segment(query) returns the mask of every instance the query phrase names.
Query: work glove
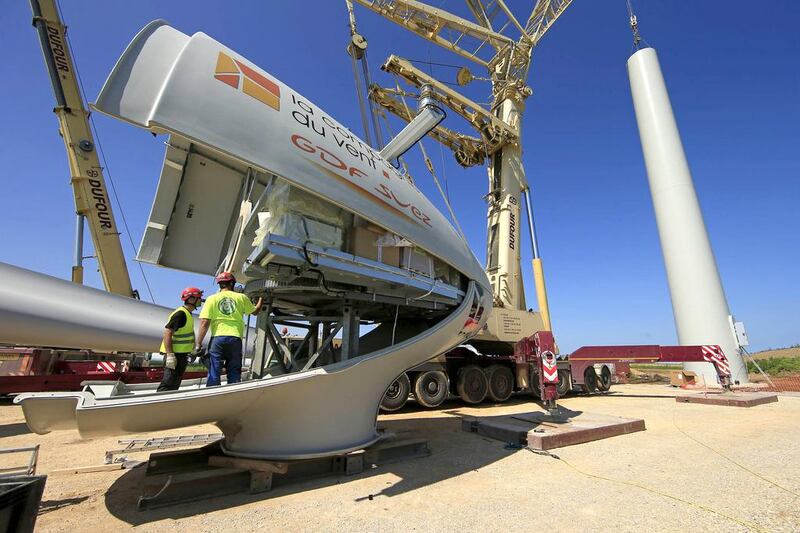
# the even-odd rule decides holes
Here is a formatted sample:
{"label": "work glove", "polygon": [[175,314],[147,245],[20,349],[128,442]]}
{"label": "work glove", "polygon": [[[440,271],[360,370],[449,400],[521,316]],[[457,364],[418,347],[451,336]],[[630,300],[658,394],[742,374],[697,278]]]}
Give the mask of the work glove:
{"label": "work glove", "polygon": [[165,356],[165,361],[164,365],[166,369],[176,370],[177,364],[177,356],[173,353],[167,353]]}
{"label": "work glove", "polygon": [[190,352],[188,360],[193,363],[198,359],[202,360],[205,355],[205,350],[201,347],[196,347]]}

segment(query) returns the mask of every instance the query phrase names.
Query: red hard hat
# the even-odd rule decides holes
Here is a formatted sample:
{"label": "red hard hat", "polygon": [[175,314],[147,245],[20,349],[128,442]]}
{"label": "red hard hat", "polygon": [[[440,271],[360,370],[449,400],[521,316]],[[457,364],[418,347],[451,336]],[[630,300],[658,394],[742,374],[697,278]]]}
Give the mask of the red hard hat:
{"label": "red hard hat", "polygon": [[190,297],[202,298],[204,292],[198,288],[194,287],[188,287],[183,290],[181,294],[181,300],[185,302]]}
{"label": "red hard hat", "polygon": [[235,283],[236,279],[232,273],[225,271],[216,276],[215,280],[218,284],[231,282]]}

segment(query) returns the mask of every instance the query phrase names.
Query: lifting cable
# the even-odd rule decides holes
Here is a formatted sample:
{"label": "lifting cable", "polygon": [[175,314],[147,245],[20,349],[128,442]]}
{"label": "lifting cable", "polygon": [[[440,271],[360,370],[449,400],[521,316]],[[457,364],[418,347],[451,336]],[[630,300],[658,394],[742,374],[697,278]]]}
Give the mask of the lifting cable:
{"label": "lifting cable", "polygon": [[361,59],[361,60],[365,86],[366,86],[366,99],[370,117],[373,127],[376,140],[375,148],[380,151],[384,146],[377,114],[373,105],[373,102],[369,95],[369,91],[372,84],[369,72],[367,54],[366,48]]}
{"label": "lifting cable", "polygon": [[[102,146],[98,130],[93,119],[93,114],[89,111],[88,118],[102,162],[103,168],[106,172],[112,193],[119,209],[120,215],[130,244],[135,257],[136,250],[121,201],[118,195]],[[69,33],[65,27],[64,35],[68,46],[73,53],[73,64],[80,91],[84,102],[88,102],[85,91],[74,54],[74,49],[69,37]],[[152,303],[155,303],[154,295],[142,265],[140,262],[136,261],[138,267]],[[57,0],[55,3],[62,21],[65,20],[59,4]]]}
{"label": "lifting cable", "polygon": [[758,363],[750,353],[742,346],[740,346],[740,353],[744,355],[749,361],[753,363],[753,364],[759,372],[766,380],[769,384],[772,389],[777,390],[775,385],[772,381],[768,374],[766,374]]}
{"label": "lifting cable", "polygon": [[419,63],[436,66],[447,67],[449,68],[460,69],[464,67],[458,65],[446,63],[434,62],[429,60],[413,59],[407,59],[407,61],[414,63]]}
{"label": "lifting cable", "polygon": [[[421,139],[418,142],[425,164],[433,179],[444,201],[454,225],[455,225],[460,236],[465,243],[467,242],[465,235],[463,231],[452,207],[448,196],[445,192],[440,183],[433,166],[432,162],[428,156],[427,152]],[[412,116],[404,95],[400,93],[400,97],[406,112],[409,117]],[[399,85],[397,85],[398,93],[400,90]]]}
{"label": "lifting cable", "polygon": [[633,34],[633,49],[638,51],[641,47],[641,43],[644,43],[645,47],[649,47],[649,43],[640,36],[638,25],[638,20],[635,14],[633,9],[632,0],[626,0],[627,7],[629,18],[629,22],[631,30]]}
{"label": "lifting cable", "polygon": [[[351,0],[345,0],[348,13],[350,36],[350,42],[347,47],[348,53],[351,57],[352,68],[353,74],[365,137],[367,144],[378,150],[383,149],[383,141],[377,116],[369,96],[369,90],[371,83],[367,59],[366,40],[357,32],[354,8]],[[361,63],[364,88],[362,86],[362,80],[358,72],[357,62]],[[369,127],[370,121],[374,130],[375,140],[373,144]],[[363,43],[363,47],[356,47],[356,37]],[[357,49],[360,49],[360,57],[357,58]]]}
{"label": "lifting cable", "polygon": [[429,157],[422,141],[419,141],[419,146],[422,153],[425,164],[431,175],[446,205],[451,218],[457,229],[459,234],[464,241],[467,242],[465,235],[457,218],[449,200],[448,196],[440,183],[434,170],[432,162]]}
{"label": "lifting cable", "polygon": [[356,89],[358,103],[360,111],[362,123],[362,127],[364,131],[365,139],[368,145],[373,146],[371,139],[370,131],[367,118],[367,114],[361,81],[359,77],[355,56],[351,53],[351,59],[353,75]]}

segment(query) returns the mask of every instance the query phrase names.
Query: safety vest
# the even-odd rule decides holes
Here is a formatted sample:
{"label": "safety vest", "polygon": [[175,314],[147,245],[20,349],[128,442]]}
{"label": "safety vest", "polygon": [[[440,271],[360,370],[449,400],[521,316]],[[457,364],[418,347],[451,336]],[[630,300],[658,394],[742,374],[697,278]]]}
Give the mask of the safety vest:
{"label": "safety vest", "polygon": [[[185,307],[181,306],[171,313],[169,319],[171,320],[175,313],[182,312],[186,315],[186,323],[180,328],[174,331],[172,335],[172,347],[174,353],[189,353],[194,349],[195,339],[195,335],[192,315]],[[166,348],[163,340],[160,349],[161,353],[166,353]]]}

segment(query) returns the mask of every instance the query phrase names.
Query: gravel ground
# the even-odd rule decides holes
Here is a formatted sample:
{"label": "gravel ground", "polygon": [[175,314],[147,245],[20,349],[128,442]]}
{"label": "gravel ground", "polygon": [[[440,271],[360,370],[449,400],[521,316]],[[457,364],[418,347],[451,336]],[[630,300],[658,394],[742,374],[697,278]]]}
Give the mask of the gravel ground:
{"label": "gravel ground", "polygon": [[[649,530],[799,531],[800,522],[800,397],[782,396],[779,402],[747,409],[678,403],[668,396],[673,390],[661,385],[615,385],[613,395],[566,398],[561,403],[571,410],[646,419],[647,431],[555,450],[558,459],[524,450],[506,450],[503,443],[460,431],[459,414],[491,416],[537,410],[536,406],[521,399],[509,404],[468,408],[452,401],[438,411],[406,411],[381,417],[380,425],[402,437],[427,437],[432,456],[383,466],[356,476],[330,477],[279,488],[262,495],[235,495],[145,512],[135,511],[136,498],[142,493],[143,467],[125,471],[49,476],[37,525],[39,531],[91,530],[102,532],[136,528],[145,531],[320,531],[343,530],[390,531],[503,531],[544,527],[555,531]],[[102,464],[104,450],[116,448],[116,438],[82,442],[73,431],[39,436],[28,432],[19,408],[7,402],[0,405],[0,448],[41,444],[40,474],[65,467]],[[213,426],[198,426],[168,433],[173,435],[214,432]]]}

